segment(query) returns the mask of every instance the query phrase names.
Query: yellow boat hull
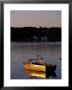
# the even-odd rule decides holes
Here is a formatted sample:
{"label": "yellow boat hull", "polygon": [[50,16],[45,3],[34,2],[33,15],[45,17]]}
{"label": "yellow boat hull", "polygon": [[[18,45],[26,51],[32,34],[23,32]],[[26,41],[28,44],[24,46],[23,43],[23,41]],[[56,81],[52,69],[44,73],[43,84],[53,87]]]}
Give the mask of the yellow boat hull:
{"label": "yellow boat hull", "polygon": [[37,65],[30,63],[32,64],[24,64],[24,68],[27,69],[31,70],[38,71],[46,72],[46,66],[44,65]]}

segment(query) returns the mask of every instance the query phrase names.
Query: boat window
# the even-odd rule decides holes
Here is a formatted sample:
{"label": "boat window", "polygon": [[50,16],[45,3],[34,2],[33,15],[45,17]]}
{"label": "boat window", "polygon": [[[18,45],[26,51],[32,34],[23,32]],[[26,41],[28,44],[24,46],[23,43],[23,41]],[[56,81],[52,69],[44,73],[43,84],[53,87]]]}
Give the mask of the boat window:
{"label": "boat window", "polygon": [[42,64],[35,62],[37,63],[32,62],[32,64],[41,65],[42,65]]}

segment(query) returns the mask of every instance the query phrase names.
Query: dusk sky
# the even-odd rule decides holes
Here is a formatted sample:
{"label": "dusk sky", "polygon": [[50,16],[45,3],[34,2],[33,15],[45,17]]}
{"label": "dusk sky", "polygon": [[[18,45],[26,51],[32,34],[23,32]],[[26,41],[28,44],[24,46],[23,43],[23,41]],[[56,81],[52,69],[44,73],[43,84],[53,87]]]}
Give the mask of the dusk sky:
{"label": "dusk sky", "polygon": [[10,13],[11,23],[11,27],[31,27],[29,26],[34,27],[40,27],[38,26],[45,27],[61,27],[61,11],[11,11]]}

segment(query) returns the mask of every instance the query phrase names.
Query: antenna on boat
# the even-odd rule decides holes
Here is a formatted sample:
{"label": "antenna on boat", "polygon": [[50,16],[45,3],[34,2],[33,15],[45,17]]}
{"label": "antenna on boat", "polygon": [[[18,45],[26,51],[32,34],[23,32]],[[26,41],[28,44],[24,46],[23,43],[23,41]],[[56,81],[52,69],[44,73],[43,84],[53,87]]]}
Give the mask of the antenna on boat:
{"label": "antenna on boat", "polygon": [[36,50],[36,49],[33,45],[33,50],[37,58],[37,59],[41,56],[38,54],[38,50]]}

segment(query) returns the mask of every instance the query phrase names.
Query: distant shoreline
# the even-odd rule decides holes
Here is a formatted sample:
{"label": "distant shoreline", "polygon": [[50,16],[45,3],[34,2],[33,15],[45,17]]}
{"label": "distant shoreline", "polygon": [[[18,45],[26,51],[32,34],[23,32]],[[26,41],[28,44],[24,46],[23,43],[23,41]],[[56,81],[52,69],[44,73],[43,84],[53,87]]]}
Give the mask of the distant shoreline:
{"label": "distant shoreline", "polygon": [[17,28],[11,27],[11,41],[22,42],[61,42],[61,27],[49,27],[51,28],[43,27],[38,27],[40,28],[34,27],[29,27]]}

